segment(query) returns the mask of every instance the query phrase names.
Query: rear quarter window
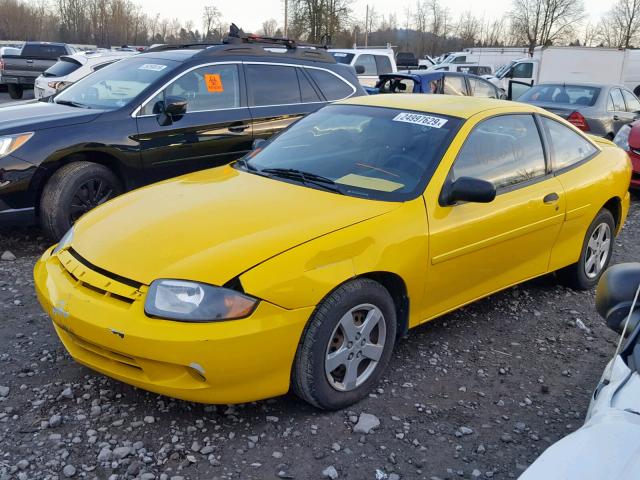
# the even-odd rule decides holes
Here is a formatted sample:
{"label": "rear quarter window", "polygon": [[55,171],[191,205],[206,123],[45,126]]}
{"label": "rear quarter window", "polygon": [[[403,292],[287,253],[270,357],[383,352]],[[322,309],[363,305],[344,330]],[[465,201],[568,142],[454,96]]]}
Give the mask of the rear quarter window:
{"label": "rear quarter window", "polygon": [[306,70],[317,85],[327,101],[333,101],[349,97],[355,92],[354,88],[344,80],[330,72],[319,69],[308,69]]}
{"label": "rear quarter window", "polygon": [[547,117],[542,117],[542,123],[550,142],[551,151],[553,156],[554,166],[554,170],[560,170],[572,166],[593,156],[598,150],[588,141],[568,127],[558,122]]}

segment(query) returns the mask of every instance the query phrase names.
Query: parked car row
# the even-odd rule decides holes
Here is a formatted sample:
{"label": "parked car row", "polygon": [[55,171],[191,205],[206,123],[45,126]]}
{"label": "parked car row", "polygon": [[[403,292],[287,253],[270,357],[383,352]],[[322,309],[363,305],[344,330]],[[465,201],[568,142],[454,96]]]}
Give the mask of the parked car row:
{"label": "parked car row", "polygon": [[43,42],[25,42],[18,54],[3,54],[0,60],[0,83],[6,85],[12,99],[22,99],[24,88],[33,88],[36,78],[43,72],[55,64],[61,56],[76,53],[75,48],[69,45],[61,43]]}

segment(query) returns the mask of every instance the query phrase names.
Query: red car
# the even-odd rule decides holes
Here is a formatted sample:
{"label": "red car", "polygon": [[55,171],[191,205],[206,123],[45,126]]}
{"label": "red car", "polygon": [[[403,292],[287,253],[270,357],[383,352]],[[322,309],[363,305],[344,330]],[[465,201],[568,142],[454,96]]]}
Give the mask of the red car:
{"label": "red car", "polygon": [[632,163],[632,170],[631,187],[635,189],[640,189],[640,120],[637,120],[627,125],[623,125],[619,130],[613,141],[621,148],[627,152]]}

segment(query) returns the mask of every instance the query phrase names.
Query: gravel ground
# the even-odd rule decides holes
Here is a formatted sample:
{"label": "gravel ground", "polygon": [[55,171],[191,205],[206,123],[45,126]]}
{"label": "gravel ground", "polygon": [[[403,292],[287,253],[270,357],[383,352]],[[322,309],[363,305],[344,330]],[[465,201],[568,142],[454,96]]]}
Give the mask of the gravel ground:
{"label": "gravel ground", "polygon": [[[594,292],[580,293],[558,286],[551,275],[501,293],[415,329],[398,344],[388,372],[372,395],[348,411],[329,413],[317,411],[290,394],[276,399],[235,406],[208,406],[178,401],[142,391],[101,376],[73,362],[58,341],[47,317],[42,313],[33,292],[32,266],[47,244],[37,230],[0,231],[0,253],[10,250],[9,260],[0,261],[0,463],[0,479],[78,478],[101,479],[226,479],[313,478],[390,479],[516,478],[548,445],[581,426],[592,392],[614,347],[615,337],[594,312]],[[615,262],[638,260],[640,250],[640,201],[635,197],[628,223],[616,242]]]}

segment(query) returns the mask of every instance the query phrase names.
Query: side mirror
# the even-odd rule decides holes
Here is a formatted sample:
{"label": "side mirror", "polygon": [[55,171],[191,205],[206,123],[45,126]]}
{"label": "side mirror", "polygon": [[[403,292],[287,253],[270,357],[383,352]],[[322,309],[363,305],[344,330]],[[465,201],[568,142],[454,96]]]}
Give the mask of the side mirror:
{"label": "side mirror", "polygon": [[494,200],[496,195],[496,190],[494,186],[491,182],[477,178],[467,177],[460,177],[446,186],[441,195],[440,202],[443,206],[452,205],[461,201],[479,203],[488,203]]}
{"label": "side mirror", "polygon": [[174,120],[179,120],[187,111],[187,100],[182,97],[178,97],[170,96],[165,99],[164,103],[159,102],[158,106],[161,111],[157,119],[160,126],[167,126],[172,124]]}
{"label": "side mirror", "polygon": [[360,75],[365,73],[365,67],[361,65],[357,65],[353,68],[355,68],[356,74]]}
{"label": "side mirror", "polygon": [[187,113],[187,100],[182,97],[167,97],[165,100],[164,113],[169,116],[173,117],[177,117],[182,116]]}
{"label": "side mirror", "polygon": [[263,148],[264,144],[266,143],[266,139],[262,138],[257,138],[253,141],[252,146],[252,150],[255,151],[260,149]]}
{"label": "side mirror", "polygon": [[[628,315],[637,289],[640,284],[640,263],[624,263],[612,266],[604,272],[598,284],[596,292],[596,309],[599,315],[606,320],[608,327],[622,335],[622,329]],[[637,326],[640,320],[640,309],[636,308],[630,320],[631,332]]]}
{"label": "side mirror", "polygon": [[635,125],[630,125],[631,129],[630,129],[628,141],[630,149],[635,150],[640,150],[640,124]]}

